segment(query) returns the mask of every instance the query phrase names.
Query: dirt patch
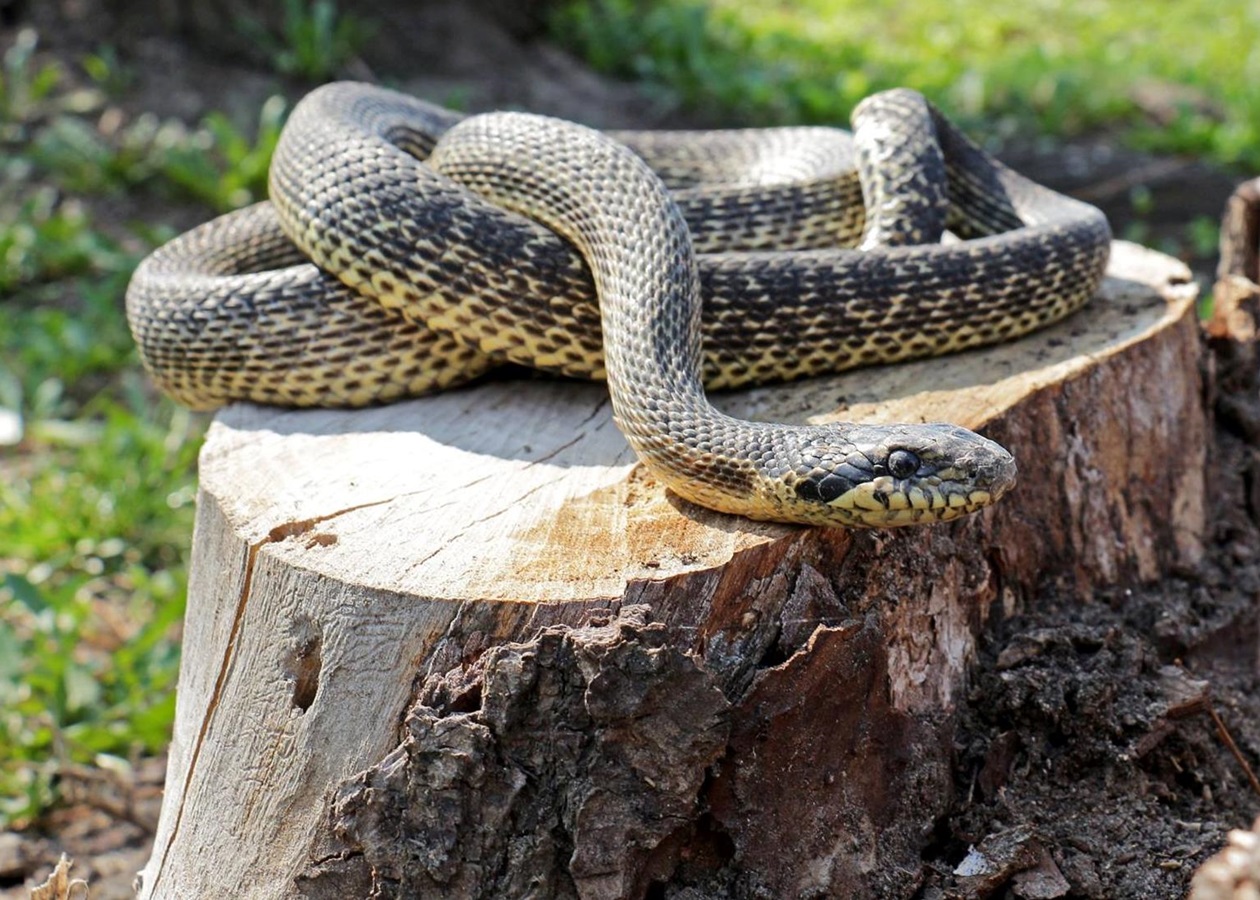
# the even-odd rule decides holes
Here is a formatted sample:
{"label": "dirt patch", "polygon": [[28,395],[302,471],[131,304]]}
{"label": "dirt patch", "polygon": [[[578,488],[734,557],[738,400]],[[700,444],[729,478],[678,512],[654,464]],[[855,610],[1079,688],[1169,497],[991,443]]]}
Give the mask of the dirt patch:
{"label": "dirt patch", "polygon": [[88,880],[93,900],[110,900],[133,897],[132,882],[148,857],[159,810],[166,766],[164,757],[141,760],[131,770],[111,770],[68,767],[60,777],[60,787],[67,805],[49,812],[45,818],[22,832],[0,833],[0,900],[27,900],[32,885],[40,884],[50,874],[62,852],[73,860],[72,877]]}
{"label": "dirt patch", "polygon": [[[1085,602],[1048,593],[1027,611],[995,626],[965,706],[958,711],[956,797],[926,852],[923,900],[949,897],[1150,898],[1182,896],[1194,867],[1223,844],[1226,830],[1252,821],[1260,800],[1250,767],[1260,767],[1260,691],[1257,682],[1257,598],[1260,594],[1260,531],[1253,496],[1260,451],[1222,419],[1210,468],[1215,534],[1205,564],[1152,585],[1116,586]],[[477,6],[438,2],[414,12],[401,3],[383,25],[393,47],[411,49],[346,72],[353,77],[382,76],[407,91],[474,110],[501,107],[528,108],[607,127],[733,124],[678,110],[661,97],[598,77],[558,50],[501,26]],[[89,2],[0,3],[0,50],[22,24],[38,27],[45,51],[73,66],[77,56],[106,42],[118,45],[134,77],[117,106],[126,117],[148,112],[192,122],[212,109],[224,109],[240,123],[254,122],[261,102],[276,92],[295,100],[306,88],[239,59],[200,49],[132,16],[110,16]],[[1177,236],[1194,216],[1218,217],[1234,178],[1194,161],[1148,157],[1098,140],[1048,148],[1032,144],[1008,151],[1007,160],[1038,180],[1093,201],[1107,210],[1118,233],[1141,216],[1152,242]],[[26,897],[26,885],[44,878],[63,849],[77,859],[76,876],[91,878],[95,900],[131,896],[131,877],[147,857],[155,811],[138,813],[135,802],[90,798],[54,812],[19,835],[0,835],[0,898]],[[102,209],[117,221],[142,215],[183,227],[206,216],[206,210],[115,198]],[[161,761],[146,761],[121,796],[151,798],[161,781]],[[1181,253],[1203,277],[1211,273],[1215,258],[1200,247]],[[1255,384],[1242,377],[1243,402],[1254,402]]]}
{"label": "dirt patch", "polygon": [[1260,736],[1255,667],[1255,599],[1260,575],[1253,563],[1236,564],[1235,551],[1252,552],[1253,542],[1219,546],[1202,570],[1152,585],[1113,588],[1085,605],[1048,596],[1035,610],[1000,623],[985,650],[967,706],[961,712],[955,780],[958,800],[931,855],[937,889],[923,896],[982,896],[956,868],[969,851],[1019,831],[1023,842],[1043,849],[1065,879],[1065,891],[1046,895],[1014,891],[1013,896],[1124,898],[1183,896],[1190,872],[1223,843],[1226,830],[1248,822],[1260,800],[1250,772]]}
{"label": "dirt patch", "polygon": [[[1182,897],[1195,868],[1223,845],[1228,829],[1246,826],[1260,805],[1260,782],[1256,773],[1260,736],[1260,608],[1260,509],[1254,501],[1258,451],[1256,430],[1246,427],[1260,412],[1260,392],[1251,354],[1222,339],[1210,347],[1217,416],[1208,479],[1212,529],[1207,558],[1193,571],[1177,572],[1154,584],[1109,587],[1084,604],[1048,592],[1025,613],[997,623],[983,652],[966,706],[960,711],[955,778],[957,799],[926,858],[931,872],[923,899],[994,896],[1033,897],[1143,898]],[[1021,889],[1020,877],[1030,871],[1043,877]],[[1027,870],[1029,854],[1041,863]]]}

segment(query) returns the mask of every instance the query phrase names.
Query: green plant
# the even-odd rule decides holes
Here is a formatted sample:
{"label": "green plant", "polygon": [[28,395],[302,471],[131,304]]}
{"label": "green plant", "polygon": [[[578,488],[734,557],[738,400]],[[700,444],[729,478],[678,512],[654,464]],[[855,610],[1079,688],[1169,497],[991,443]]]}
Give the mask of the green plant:
{"label": "green plant", "polygon": [[339,11],[335,0],[285,0],[279,34],[274,34],[256,19],[243,19],[239,24],[240,29],[270,60],[277,72],[314,81],[326,80],[334,76],[355,57],[372,36],[374,27],[354,14]]}
{"label": "green plant", "polygon": [[192,197],[206,203],[220,213],[266,197],[268,167],[287,112],[284,98],[274,95],[264,103],[260,111],[256,134],[252,140],[221,113],[213,112],[207,115],[195,132],[186,136],[173,132],[156,145],[153,166],[160,175]]}
{"label": "green plant", "polygon": [[0,140],[18,134],[16,126],[31,119],[41,110],[62,84],[64,73],[56,62],[38,63],[35,58],[38,41],[37,31],[25,27],[19,31],[12,44],[5,53],[0,68]]}
{"label": "green plant", "polygon": [[722,109],[754,121],[789,120],[801,117],[812,100],[810,90],[803,87],[799,67],[791,53],[771,55],[758,52],[755,40],[732,19],[700,3],[640,3],[633,0],[599,0],[559,6],[552,19],[552,32],[563,42],[576,47],[598,69],[623,77],[639,79],[669,90],[682,104],[696,106],[716,101]]}
{"label": "green plant", "polygon": [[86,75],[108,95],[115,97],[123,95],[134,82],[134,72],[124,63],[117,50],[112,44],[106,44],[99,47],[96,52],[87,54],[79,62]]}
{"label": "green plant", "polygon": [[1210,257],[1217,252],[1220,242],[1220,220],[1200,215],[1192,219],[1185,227],[1186,239],[1192,254],[1199,257]]}
{"label": "green plant", "polygon": [[52,799],[52,780],[58,766],[69,761],[87,762],[100,753],[123,755],[158,752],[167,739],[178,665],[178,628],[184,591],[184,552],[191,514],[193,463],[200,427],[187,413],[169,409],[158,418],[111,400],[94,404],[91,427],[41,427],[28,439],[41,448],[37,463],[9,469],[0,486],[0,738],[7,751],[0,760],[0,821],[28,817]]}
{"label": "green plant", "polygon": [[97,373],[113,373],[133,363],[132,346],[126,326],[118,314],[118,302],[138,255],[94,228],[82,202],[66,199],[51,186],[40,186],[0,209],[0,291],[8,300],[0,305],[0,376],[9,387],[7,407],[16,408],[24,396],[37,396],[39,385],[56,378],[60,383],[74,382]]}
{"label": "green plant", "polygon": [[211,113],[196,127],[143,115],[121,127],[103,128],[97,115],[105,93],[125,90],[128,72],[108,49],[82,58],[80,67],[92,85],[76,88],[64,62],[42,60],[35,32],[22,32],[3,59],[0,92],[0,404],[21,426],[0,451],[0,748],[0,827],[34,816],[56,798],[56,773],[67,764],[160,751],[169,736],[195,487],[195,459],[205,421],[155,397],[140,370],[121,306],[128,278],[140,256],[171,232],[109,217],[116,196],[193,199],[220,210],[240,205],[265,193],[266,168],[286,110],[279,97],[264,105],[255,135],[237,128],[223,114]]}
{"label": "green plant", "polygon": [[[221,213],[266,196],[267,169],[286,114],[285,99],[276,95],[263,104],[252,136],[220,112],[210,112],[195,129],[177,121],[143,115],[104,134],[99,123],[82,115],[99,110],[104,96],[100,90],[71,87],[65,83],[63,68],[56,62],[40,64],[35,55],[39,37],[30,29],[22,31],[5,55],[0,82],[0,150],[5,150],[0,168],[0,259],[9,264],[0,273],[0,288],[28,278],[33,259],[28,250],[44,247],[49,257],[54,251],[32,230],[60,228],[58,217],[39,214],[42,201],[31,201],[20,188],[34,172],[57,187],[78,195],[141,190],[194,199]],[[106,47],[81,59],[82,70],[107,92],[122,91],[131,77],[113,49]],[[67,254],[78,252],[78,244],[65,249]],[[72,228],[78,238],[85,229]]]}
{"label": "green plant", "polygon": [[140,189],[155,190],[202,202],[218,213],[236,208],[265,197],[268,166],[286,114],[284,98],[275,95],[263,104],[254,136],[250,137],[221,112],[210,112],[194,130],[177,121],[160,121],[152,116],[141,116],[107,139],[91,124],[76,116],[58,115],[38,129],[26,149],[26,159],[62,189],[82,195]]}
{"label": "green plant", "polygon": [[10,291],[23,284],[46,283],[71,276],[94,272],[100,274],[121,269],[130,269],[135,260],[123,253],[116,243],[92,229],[83,205],[74,201],[63,201],[55,190],[45,187],[30,193],[16,205],[16,215],[0,213],[0,287],[0,291]]}

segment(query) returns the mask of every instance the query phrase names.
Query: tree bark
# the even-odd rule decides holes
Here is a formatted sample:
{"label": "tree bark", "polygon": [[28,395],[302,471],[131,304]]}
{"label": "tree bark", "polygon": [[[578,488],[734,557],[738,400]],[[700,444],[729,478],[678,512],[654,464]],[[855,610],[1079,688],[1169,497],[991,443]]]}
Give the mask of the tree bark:
{"label": "tree bark", "polygon": [[1120,242],[1102,292],[1082,313],[1025,340],[983,351],[714,397],[731,414],[768,420],[948,420],[982,430],[1014,452],[1022,483],[991,511],[944,527],[866,533],[760,524],[699,509],[669,495],[635,461],[613,424],[603,386],[539,381],[492,384],[375,410],[303,412],[236,406],[219,414],[204,447],[179,703],[163,812],[141,897],[642,897],[651,885],[665,897],[885,897],[910,895],[920,880],[920,849],[950,795],[951,715],[987,624],[1024,607],[1046,586],[1086,599],[1095,586],[1192,565],[1202,553],[1207,426],[1194,286],[1181,263]]}

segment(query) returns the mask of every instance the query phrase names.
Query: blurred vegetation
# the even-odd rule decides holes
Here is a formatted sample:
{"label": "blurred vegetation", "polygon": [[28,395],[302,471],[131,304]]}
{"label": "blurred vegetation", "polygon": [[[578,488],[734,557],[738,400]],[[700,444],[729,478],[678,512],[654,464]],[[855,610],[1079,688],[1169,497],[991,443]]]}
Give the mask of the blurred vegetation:
{"label": "blurred vegetation", "polygon": [[355,58],[377,31],[372,23],[349,12],[341,12],[333,0],[284,0],[281,24],[278,33],[272,33],[257,19],[247,18],[239,23],[240,32],[261,50],[276,72],[317,82],[332,79]]}
{"label": "blurred vegetation", "polygon": [[120,302],[139,257],[174,232],[140,222],[100,221],[94,210],[116,203],[193,204],[209,214],[248,203],[265,194],[266,169],[286,108],[278,97],[264,105],[254,132],[246,134],[216,112],[194,127],[144,114],[126,121],[111,104],[130,84],[130,74],[110,47],[88,55],[72,66],[41,54],[34,31],[19,31],[0,61],[0,745],[0,824],[33,816],[53,799],[56,771],[64,762],[159,752],[169,738],[194,497],[196,453],[204,422],[151,393],[138,366]]}
{"label": "blurred vegetation", "polygon": [[855,104],[872,91],[905,85],[919,89],[966,126],[984,122],[983,134],[1038,133],[1066,136],[1102,127],[1152,151],[1196,154],[1221,163],[1260,169],[1260,5],[1192,0],[1135,4],[1117,0],[1021,0],[1002,5],[980,0],[939,2],[840,0],[746,3],[735,0],[575,0],[557,6],[550,22],[554,33],[602,71],[653,83],[683,104],[751,123],[844,123]]}
{"label": "blurred vegetation", "polygon": [[[252,121],[236,122],[215,111],[192,123],[123,111],[137,78],[123,54],[108,44],[72,60],[43,52],[31,29],[10,34],[0,65],[0,749],[0,823],[28,820],[55,799],[56,772],[63,763],[159,752],[169,736],[193,512],[196,453],[206,421],[153,394],[137,362],[121,308],[125,284],[139,258],[174,232],[160,223],[180,211],[182,222],[238,207],[265,195],[266,168],[288,108],[279,87],[330,78],[364,49],[374,29],[328,0],[287,0],[278,31],[242,21],[240,31],[270,61],[279,89]],[[1071,134],[1106,127],[1138,145],[1260,168],[1260,9],[1246,4],[1081,2],[871,4],[834,0],[763,4],[585,0],[557,6],[551,32],[605,71],[644,80],[672,101],[745,122],[844,122],[852,105],[872,90],[900,84],[918,86],[964,123],[985,120],[984,134]],[[1215,242],[1214,222],[1188,224],[1187,240],[1200,249]]]}

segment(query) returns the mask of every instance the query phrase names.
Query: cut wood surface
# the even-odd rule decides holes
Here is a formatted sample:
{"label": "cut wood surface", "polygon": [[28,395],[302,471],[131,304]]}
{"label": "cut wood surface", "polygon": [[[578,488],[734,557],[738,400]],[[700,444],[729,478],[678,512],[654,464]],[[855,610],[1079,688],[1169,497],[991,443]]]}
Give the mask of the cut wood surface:
{"label": "cut wood surface", "polygon": [[230,407],[212,425],[204,450],[177,719],[163,812],[141,897],[523,896],[529,884],[547,885],[534,896],[640,897],[651,882],[691,885],[705,896],[898,896],[914,887],[923,838],[950,795],[948,718],[987,621],[1019,608],[1047,586],[1085,598],[1094,586],[1194,564],[1203,550],[1206,431],[1194,286],[1180,262],[1118,241],[1102,293],[1079,315],[1022,341],[968,354],[713,397],[726,413],[765,421],[953,421],[982,431],[1014,452],[1022,482],[991,511],[945,527],[864,533],[759,524],[703,510],[671,496],[641,468],[615,428],[603,386],[542,380],[498,382],[383,408],[346,412]]}

